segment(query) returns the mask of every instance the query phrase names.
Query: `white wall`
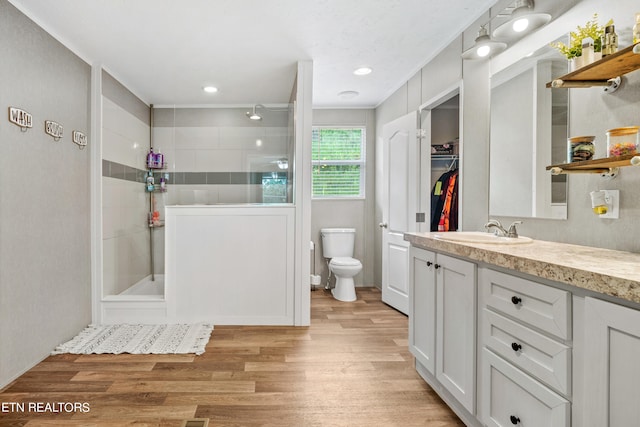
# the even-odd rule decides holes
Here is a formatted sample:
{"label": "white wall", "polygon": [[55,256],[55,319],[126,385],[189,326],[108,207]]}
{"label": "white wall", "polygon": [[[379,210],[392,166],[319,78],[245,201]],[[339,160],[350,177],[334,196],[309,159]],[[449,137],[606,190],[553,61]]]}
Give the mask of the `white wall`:
{"label": "white wall", "polygon": [[147,215],[149,211],[149,196],[145,189],[143,172],[146,168],[146,155],[149,149],[149,135],[150,129],[148,120],[142,120],[122,106],[110,99],[109,86],[104,86],[107,94],[102,96],[102,148],[103,168],[102,179],[103,263],[103,296],[119,294],[147,276],[151,273],[150,266],[149,229],[147,223]]}
{"label": "white wall", "polygon": [[322,246],[320,232],[320,228],[341,227],[356,228],[356,239],[354,253],[354,257],[360,260],[364,268],[354,279],[357,286],[371,286],[378,282],[374,282],[375,254],[373,246],[374,236],[371,230],[378,232],[378,226],[373,224],[372,214],[374,199],[375,159],[375,117],[374,110],[356,109],[350,110],[316,109],[313,113],[313,126],[365,126],[366,144],[365,198],[348,200],[330,199],[326,200],[320,199],[312,199],[311,226],[311,239],[315,244],[315,274],[322,275],[322,284],[326,283],[328,272],[326,262],[322,255]]}
{"label": "white wall", "polygon": [[[71,132],[76,129],[90,136],[89,102],[90,98],[91,70],[89,66],[27,18],[5,0],[0,0],[0,87],[1,108],[6,113],[10,106],[23,108],[33,115],[33,127],[26,132],[8,122],[6,114],[0,122],[0,260],[0,388],[46,357],[57,345],[71,338],[91,321],[89,170],[92,141],[88,141],[88,149],[80,150],[71,140]],[[57,121],[64,126],[64,137],[57,142],[43,132],[45,119]]]}

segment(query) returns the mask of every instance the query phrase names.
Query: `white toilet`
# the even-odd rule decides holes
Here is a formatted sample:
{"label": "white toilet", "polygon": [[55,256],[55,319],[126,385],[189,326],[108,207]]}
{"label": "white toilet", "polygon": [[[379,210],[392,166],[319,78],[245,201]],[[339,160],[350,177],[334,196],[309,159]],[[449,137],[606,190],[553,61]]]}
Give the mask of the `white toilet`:
{"label": "white toilet", "polygon": [[356,300],[355,286],[353,277],[362,270],[362,266],[361,262],[353,257],[355,238],[355,229],[351,228],[323,228],[321,231],[324,258],[330,258],[329,267],[330,271],[336,276],[336,283],[335,287],[332,291],[334,298],[341,301],[350,302]]}

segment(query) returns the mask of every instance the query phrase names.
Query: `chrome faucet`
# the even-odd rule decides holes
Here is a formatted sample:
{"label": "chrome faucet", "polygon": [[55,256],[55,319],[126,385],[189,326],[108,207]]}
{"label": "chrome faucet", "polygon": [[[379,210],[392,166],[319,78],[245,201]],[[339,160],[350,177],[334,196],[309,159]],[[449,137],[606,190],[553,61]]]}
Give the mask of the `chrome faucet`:
{"label": "chrome faucet", "polygon": [[496,235],[503,236],[511,238],[518,238],[518,234],[517,232],[516,225],[524,223],[521,221],[514,221],[509,227],[507,231],[498,220],[492,219],[487,222],[484,227],[487,229],[487,232],[492,232],[490,231],[493,227],[495,229],[494,232]]}
{"label": "chrome faucet", "polygon": [[496,235],[502,236],[506,236],[508,232],[506,231],[500,222],[500,221],[494,219],[490,219],[484,226],[486,230],[487,228],[487,232],[491,232],[492,229],[494,229],[493,232]]}

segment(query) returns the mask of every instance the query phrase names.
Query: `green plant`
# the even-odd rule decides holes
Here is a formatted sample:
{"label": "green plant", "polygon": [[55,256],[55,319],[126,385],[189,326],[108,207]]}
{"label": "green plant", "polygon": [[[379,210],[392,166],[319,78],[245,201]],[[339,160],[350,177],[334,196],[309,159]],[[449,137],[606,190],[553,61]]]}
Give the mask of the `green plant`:
{"label": "green plant", "polygon": [[551,46],[555,48],[569,59],[581,56],[582,52],[582,40],[586,38],[592,38],[594,42],[594,52],[601,52],[602,46],[602,38],[604,34],[605,27],[613,24],[613,20],[611,19],[603,26],[598,24],[597,13],[594,13],[593,18],[583,26],[577,26],[577,30],[569,32],[569,45],[559,42],[551,43]]}

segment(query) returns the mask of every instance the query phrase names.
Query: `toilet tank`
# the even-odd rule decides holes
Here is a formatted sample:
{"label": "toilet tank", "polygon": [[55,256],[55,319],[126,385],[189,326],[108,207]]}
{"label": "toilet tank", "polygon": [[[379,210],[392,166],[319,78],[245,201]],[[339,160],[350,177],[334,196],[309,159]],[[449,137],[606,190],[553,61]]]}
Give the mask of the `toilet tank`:
{"label": "toilet tank", "polygon": [[346,257],[353,257],[355,238],[355,228],[321,228],[321,233],[323,248],[323,257],[327,258]]}

